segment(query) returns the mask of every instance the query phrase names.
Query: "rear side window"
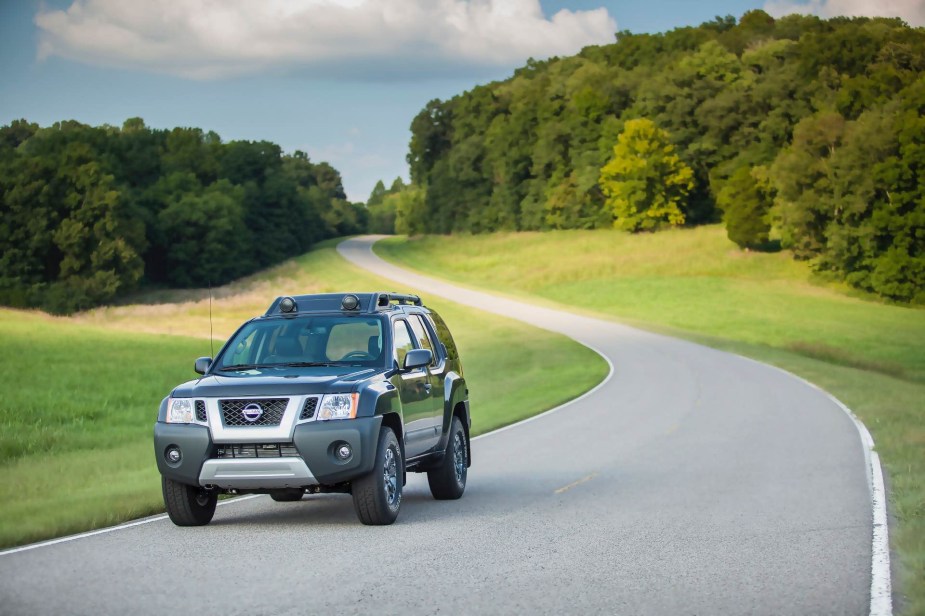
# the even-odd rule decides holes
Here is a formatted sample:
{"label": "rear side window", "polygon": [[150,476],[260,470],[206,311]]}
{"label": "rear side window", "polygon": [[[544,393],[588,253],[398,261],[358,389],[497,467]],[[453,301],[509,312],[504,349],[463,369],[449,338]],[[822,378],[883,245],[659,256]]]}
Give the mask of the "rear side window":
{"label": "rear side window", "polygon": [[447,326],[441,317],[435,312],[431,311],[428,316],[437,334],[438,339],[446,348],[449,358],[454,359],[458,359],[458,352],[454,341]]}
{"label": "rear side window", "polygon": [[419,315],[409,315],[409,324],[418,343],[418,347],[422,349],[427,349],[431,351],[433,355],[433,359],[430,365],[434,366],[438,357],[438,353],[428,335],[425,327]]}

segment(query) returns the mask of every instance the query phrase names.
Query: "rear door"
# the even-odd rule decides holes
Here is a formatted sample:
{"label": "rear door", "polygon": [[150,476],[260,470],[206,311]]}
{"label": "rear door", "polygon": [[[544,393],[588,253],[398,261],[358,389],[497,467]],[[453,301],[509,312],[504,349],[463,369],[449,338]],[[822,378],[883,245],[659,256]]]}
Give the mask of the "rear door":
{"label": "rear door", "polygon": [[446,363],[444,354],[433,341],[433,336],[425,324],[423,315],[412,314],[407,317],[415,338],[417,348],[429,349],[433,354],[433,360],[427,369],[433,416],[433,426],[439,436],[443,426],[445,377],[446,371]]}
{"label": "rear door", "polygon": [[[434,429],[434,418],[431,375],[429,368],[426,367],[398,374],[392,381],[398,389],[402,403],[403,417],[405,425],[405,449],[407,459],[419,455],[434,447],[438,438],[438,431]],[[415,337],[406,318],[393,320],[393,343],[395,358],[399,367],[403,366],[407,352],[417,347],[415,343]]]}

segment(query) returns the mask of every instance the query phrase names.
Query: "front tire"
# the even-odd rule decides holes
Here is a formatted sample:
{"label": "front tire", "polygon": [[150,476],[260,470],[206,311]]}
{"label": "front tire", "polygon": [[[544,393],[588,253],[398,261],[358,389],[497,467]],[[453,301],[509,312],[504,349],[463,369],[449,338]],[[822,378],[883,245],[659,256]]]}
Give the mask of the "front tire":
{"label": "front tire", "polygon": [[169,517],[176,526],[200,526],[207,525],[213,517],[216,508],[218,496],[216,492],[209,492],[199,487],[177,482],[162,476],[162,491],[166,510]]}
{"label": "front tire", "polygon": [[465,491],[467,475],[468,444],[462,422],[455,415],[452,420],[446,451],[441,465],[427,472],[428,483],[433,497],[439,500],[452,500],[459,499]]}
{"label": "front tire", "polygon": [[390,427],[382,427],[379,436],[374,467],[370,473],[354,481],[352,485],[352,495],[356,513],[360,521],[366,525],[390,525],[396,520],[401,503],[404,468],[401,451],[397,438]]}

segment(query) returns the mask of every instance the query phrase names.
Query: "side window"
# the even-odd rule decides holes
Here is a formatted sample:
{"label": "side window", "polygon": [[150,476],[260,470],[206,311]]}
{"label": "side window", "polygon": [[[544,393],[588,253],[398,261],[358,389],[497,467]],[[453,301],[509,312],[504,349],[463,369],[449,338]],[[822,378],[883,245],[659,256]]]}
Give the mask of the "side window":
{"label": "side window", "polygon": [[408,352],[414,348],[411,335],[408,329],[407,323],[403,320],[394,321],[394,332],[393,339],[395,351],[395,355],[399,366],[403,366],[405,357]]}
{"label": "side window", "polygon": [[425,327],[419,315],[410,315],[409,320],[410,324],[419,348],[431,350],[434,358],[430,365],[432,366],[436,365],[437,353],[428,335]]}
{"label": "side window", "polygon": [[446,347],[448,355],[452,359],[458,358],[458,352],[453,339],[446,324],[440,316],[435,312],[431,311],[429,317],[437,334],[438,339]]}

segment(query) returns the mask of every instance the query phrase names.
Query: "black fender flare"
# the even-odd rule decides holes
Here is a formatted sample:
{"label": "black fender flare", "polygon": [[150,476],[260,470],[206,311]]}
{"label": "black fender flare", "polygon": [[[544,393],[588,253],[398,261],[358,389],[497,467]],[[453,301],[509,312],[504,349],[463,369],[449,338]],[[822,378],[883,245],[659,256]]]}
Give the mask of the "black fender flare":
{"label": "black fender flare", "polygon": [[[374,385],[366,390],[375,392],[376,396],[360,395],[360,405],[357,416],[383,416],[390,415],[397,416],[397,421],[393,427],[399,428],[396,436],[399,442],[403,459],[405,459],[405,435],[402,402],[397,388],[389,382],[385,381]],[[384,421],[384,425],[390,423]]]}
{"label": "black fender flare", "polygon": [[438,452],[444,450],[447,445],[452,420],[456,407],[460,405],[463,409],[462,421],[466,436],[467,444],[467,466],[471,466],[471,457],[470,436],[471,421],[468,397],[468,390],[465,380],[460,374],[451,371],[447,373],[444,382],[444,404],[442,432],[437,447]]}

